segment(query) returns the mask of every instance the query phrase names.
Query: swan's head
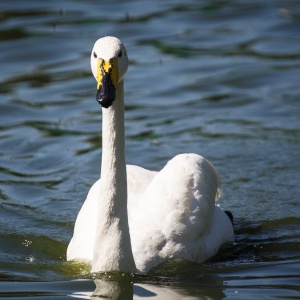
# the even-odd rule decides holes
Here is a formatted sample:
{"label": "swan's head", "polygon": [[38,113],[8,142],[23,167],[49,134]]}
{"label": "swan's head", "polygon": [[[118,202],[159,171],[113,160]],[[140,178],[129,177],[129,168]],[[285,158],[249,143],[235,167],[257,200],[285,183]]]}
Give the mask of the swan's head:
{"label": "swan's head", "polygon": [[91,53],[91,67],[93,74],[97,81],[97,93],[96,98],[101,106],[107,108],[111,106],[116,97],[116,92],[117,86],[123,79],[128,68],[128,59],[126,50],[124,46],[119,39],[110,36],[106,36],[97,40],[95,44]]}

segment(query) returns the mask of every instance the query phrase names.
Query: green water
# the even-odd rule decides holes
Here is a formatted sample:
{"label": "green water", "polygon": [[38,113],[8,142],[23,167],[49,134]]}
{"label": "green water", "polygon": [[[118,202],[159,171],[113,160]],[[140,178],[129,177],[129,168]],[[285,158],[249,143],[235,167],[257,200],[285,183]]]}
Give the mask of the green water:
{"label": "green water", "polygon": [[[0,1],[0,298],[31,299],[63,299],[72,296],[89,297],[93,294],[119,299],[262,299],[300,299],[300,211],[299,207],[300,149],[300,3],[296,1],[228,1],[22,1]],[[66,248],[71,237],[76,216],[90,187],[99,178],[101,151],[101,110],[95,99],[96,84],[90,72],[89,57],[94,41],[105,35],[117,35],[126,45],[130,59],[130,66],[126,79],[126,162],[159,171],[173,155],[184,152],[200,153],[214,163],[220,173],[223,193],[220,203],[222,207],[232,212],[235,218],[235,244],[222,250],[216,257],[201,265],[179,262],[168,263],[146,275],[107,274],[96,280],[86,267],[66,262]]]}

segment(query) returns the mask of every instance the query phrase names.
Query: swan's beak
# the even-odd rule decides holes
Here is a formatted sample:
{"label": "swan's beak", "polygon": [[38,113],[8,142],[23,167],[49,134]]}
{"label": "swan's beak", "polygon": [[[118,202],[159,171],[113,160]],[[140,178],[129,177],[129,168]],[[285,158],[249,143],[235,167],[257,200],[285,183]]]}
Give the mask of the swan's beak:
{"label": "swan's beak", "polygon": [[96,76],[97,84],[97,92],[96,99],[102,107],[107,108],[111,106],[116,97],[116,88],[118,81],[119,74],[118,73],[118,63],[116,58],[113,58],[107,61],[99,58],[97,62],[97,78]]}

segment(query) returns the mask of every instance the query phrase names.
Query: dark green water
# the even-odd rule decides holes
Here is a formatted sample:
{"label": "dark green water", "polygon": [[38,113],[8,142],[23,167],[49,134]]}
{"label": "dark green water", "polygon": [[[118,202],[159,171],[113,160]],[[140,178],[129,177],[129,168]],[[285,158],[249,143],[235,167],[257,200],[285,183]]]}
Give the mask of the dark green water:
{"label": "dark green water", "polygon": [[[250,0],[222,1],[25,1],[0,1],[0,298],[29,299],[63,299],[70,296],[89,297],[96,288],[96,295],[110,296],[108,290],[115,290],[111,298],[128,299],[188,299],[300,299],[300,210],[299,206],[300,144],[300,1],[254,1]],[[223,190],[221,206],[235,214],[235,245],[225,249],[212,260],[200,265],[179,263],[170,263],[154,271],[148,276],[109,274],[105,276],[106,281],[94,280],[85,268],[65,261],[66,248],[72,234],[75,218],[91,185],[99,177],[101,152],[101,110],[95,99],[96,84],[90,72],[89,57],[94,41],[104,35],[116,35],[126,44],[130,59],[130,68],[126,78],[126,148],[127,162],[158,170],[173,156],[182,152],[196,152],[210,159],[220,172]]]}

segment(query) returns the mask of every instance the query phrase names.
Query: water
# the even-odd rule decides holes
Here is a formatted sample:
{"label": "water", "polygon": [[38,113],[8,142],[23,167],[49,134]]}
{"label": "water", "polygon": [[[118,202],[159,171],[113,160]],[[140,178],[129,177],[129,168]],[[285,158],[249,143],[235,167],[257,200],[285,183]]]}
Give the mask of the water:
{"label": "water", "polygon": [[[139,298],[168,299],[255,299],[260,298],[295,299],[300,297],[300,228],[298,187],[300,174],[299,151],[300,147],[299,90],[300,66],[300,6],[298,1],[153,1],[28,1],[1,1],[0,6],[0,62],[1,66],[0,85],[0,298],[60,299],[71,296],[88,297],[96,290],[97,295],[123,299]],[[127,162],[158,170],[173,156],[182,152],[197,152],[213,162],[219,171],[223,188],[222,207],[231,211],[235,217],[236,244],[224,249],[216,257],[201,265],[186,263],[169,263],[153,271],[147,276],[115,274],[107,274],[96,281],[86,268],[65,261],[66,248],[71,236],[76,215],[91,185],[99,177],[101,145],[101,111],[95,99],[96,85],[90,71],[89,57],[94,41],[103,35],[116,35],[125,42],[130,58],[130,68],[126,78],[126,150]]]}

